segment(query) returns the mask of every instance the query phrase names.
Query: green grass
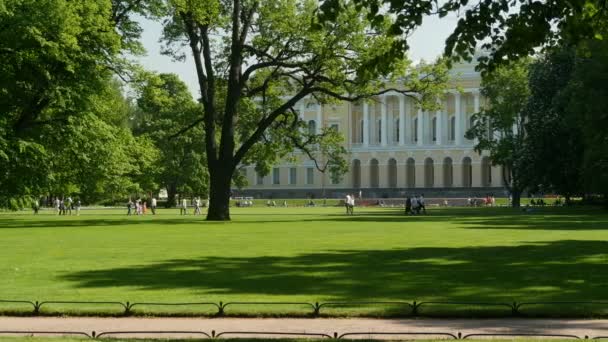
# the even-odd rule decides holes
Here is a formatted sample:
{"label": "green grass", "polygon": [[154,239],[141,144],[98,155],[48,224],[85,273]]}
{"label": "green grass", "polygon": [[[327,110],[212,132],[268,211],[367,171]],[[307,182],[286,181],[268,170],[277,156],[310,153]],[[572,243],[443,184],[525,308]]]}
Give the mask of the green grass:
{"label": "green grass", "polygon": [[[232,208],[233,221],[226,223],[205,222],[203,217],[179,217],[176,210],[161,210],[158,216],[126,217],[123,210],[83,211],[80,217],[56,216],[47,211],[35,217],[28,212],[0,214],[0,299],[156,302],[282,301],[310,303],[332,301],[466,301],[500,302],[591,300],[608,300],[608,213],[592,208],[543,208],[527,214],[507,208],[463,208],[431,209],[428,216],[403,216],[400,209],[382,208],[357,209],[354,217],[344,216],[342,208]],[[525,306],[527,314],[553,316],[607,315],[608,306],[537,306]],[[309,314],[311,309],[305,306],[232,305],[226,308],[226,314]],[[420,307],[421,314],[470,315],[473,311],[485,315],[510,315],[508,308],[492,308],[429,305]],[[407,308],[389,305],[323,309],[322,313],[329,315],[405,315]],[[123,308],[110,305],[54,305],[43,306],[43,312],[59,311],[81,314],[119,314]],[[213,314],[217,310],[207,306],[166,307],[138,306],[134,311],[155,314]],[[27,306],[0,303],[0,311],[23,312],[30,310]]]}

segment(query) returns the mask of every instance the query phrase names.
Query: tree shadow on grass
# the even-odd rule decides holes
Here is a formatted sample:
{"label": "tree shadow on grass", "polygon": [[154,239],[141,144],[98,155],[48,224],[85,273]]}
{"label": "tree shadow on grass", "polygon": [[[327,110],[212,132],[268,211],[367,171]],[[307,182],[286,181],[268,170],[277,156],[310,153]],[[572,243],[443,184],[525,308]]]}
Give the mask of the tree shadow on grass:
{"label": "tree shadow on grass", "polygon": [[[431,247],[385,250],[346,250],[304,254],[292,257],[272,256],[248,257],[206,257],[192,260],[174,259],[159,263],[74,272],[62,275],[60,280],[72,282],[75,288],[133,287],[145,290],[189,289],[201,294],[201,300],[224,300],[229,295],[233,300],[252,295],[265,297],[298,295],[307,296],[312,300],[455,300],[478,301],[603,300],[608,298],[605,286],[608,281],[608,242],[594,241],[562,240],[553,242],[539,242],[516,246],[467,247],[455,248]],[[159,302],[164,298],[148,298]]]}

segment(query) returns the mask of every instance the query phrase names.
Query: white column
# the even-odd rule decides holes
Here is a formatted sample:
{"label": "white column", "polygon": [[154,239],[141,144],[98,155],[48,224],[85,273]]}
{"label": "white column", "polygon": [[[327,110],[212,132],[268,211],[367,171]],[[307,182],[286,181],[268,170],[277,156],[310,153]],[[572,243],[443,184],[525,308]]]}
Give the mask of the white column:
{"label": "white column", "polygon": [[369,145],[369,106],[367,102],[364,102],[363,105],[363,146],[366,147]]}
{"label": "white column", "polygon": [[387,126],[388,128],[387,121],[387,98],[386,96],[382,96],[381,101],[381,145],[386,147],[387,143]]}
{"label": "white column", "polygon": [[[475,114],[479,112],[480,108],[479,101],[480,99],[478,90],[473,92],[474,98],[474,112]],[[476,145],[479,143],[479,139],[475,137],[474,141],[474,145]],[[486,133],[487,132],[490,130],[486,129]]]}
{"label": "white column", "polygon": [[462,122],[461,101],[461,97],[460,93],[456,93],[455,96],[455,144],[458,145],[462,145],[463,141],[464,134],[462,128]]}
{"label": "white column", "polygon": [[438,110],[436,113],[436,140],[436,145],[442,145],[443,122],[443,114],[441,110]]}
{"label": "white column", "polygon": [[403,146],[405,143],[405,120],[406,122],[405,115],[405,95],[400,95],[399,98],[399,138],[398,136],[399,141],[399,145]]}
{"label": "white column", "polygon": [[418,140],[417,145],[422,147],[424,138],[423,136],[424,132],[423,131],[423,112],[422,108],[419,108],[418,110],[418,114],[417,130]]}
{"label": "white column", "polygon": [[318,105],[316,118],[317,126],[317,134],[320,134],[323,126],[322,117],[322,105],[320,102]]}

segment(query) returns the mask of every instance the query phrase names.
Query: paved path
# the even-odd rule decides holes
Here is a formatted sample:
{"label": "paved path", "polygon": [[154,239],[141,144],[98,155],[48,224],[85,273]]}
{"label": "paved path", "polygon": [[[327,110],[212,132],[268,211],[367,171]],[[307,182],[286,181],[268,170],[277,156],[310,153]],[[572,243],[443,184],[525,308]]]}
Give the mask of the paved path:
{"label": "paved path", "polygon": [[[208,318],[94,318],[28,317],[0,317],[0,331],[14,330],[23,331],[77,331],[89,334],[95,331],[98,336],[101,332],[120,331],[190,331],[205,332],[210,334],[213,329],[217,334],[221,332],[238,332],[253,331],[266,333],[257,336],[272,337],[267,332],[300,333],[313,333],[330,335],[357,332],[363,334],[351,336],[355,338],[383,337],[372,332],[420,332],[424,333],[437,332],[466,335],[475,333],[540,334],[558,334],[595,337],[608,335],[608,320],[560,320],[538,319],[489,319],[475,320],[453,319],[448,320],[438,319],[365,319],[361,318],[345,319],[296,319],[280,318],[274,319]],[[112,335],[116,337],[147,337],[151,336],[176,337],[198,336],[194,334],[130,334]],[[233,333],[221,335],[223,337],[254,337],[250,335]],[[406,337],[430,338],[443,336],[419,335]],[[399,336],[383,336],[396,338]]]}

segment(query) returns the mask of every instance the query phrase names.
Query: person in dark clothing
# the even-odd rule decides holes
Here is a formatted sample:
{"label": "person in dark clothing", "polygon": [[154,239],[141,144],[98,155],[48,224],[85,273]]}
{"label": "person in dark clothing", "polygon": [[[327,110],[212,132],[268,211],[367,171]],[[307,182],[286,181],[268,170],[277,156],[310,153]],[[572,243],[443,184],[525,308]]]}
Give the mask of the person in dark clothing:
{"label": "person in dark clothing", "polygon": [[406,197],[405,206],[405,214],[411,214],[412,212],[412,202],[410,196]]}

